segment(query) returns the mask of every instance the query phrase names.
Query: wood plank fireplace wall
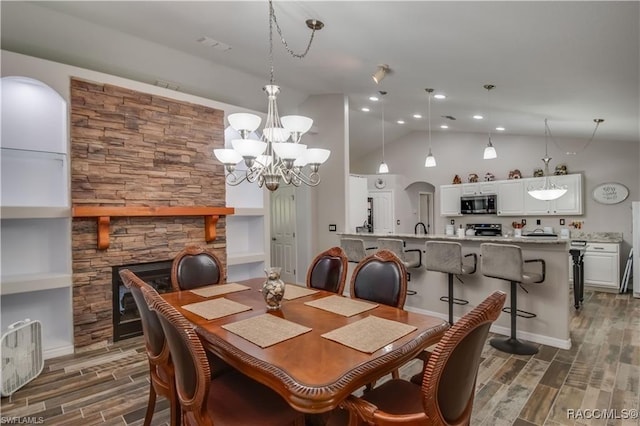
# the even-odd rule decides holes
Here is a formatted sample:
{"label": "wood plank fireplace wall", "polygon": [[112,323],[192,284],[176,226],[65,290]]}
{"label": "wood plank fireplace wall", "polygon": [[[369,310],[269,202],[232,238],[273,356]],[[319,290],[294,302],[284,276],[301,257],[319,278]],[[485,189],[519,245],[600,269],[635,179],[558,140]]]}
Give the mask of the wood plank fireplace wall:
{"label": "wood plank fireplace wall", "polygon": [[[213,149],[224,145],[224,111],[139,92],[120,87],[71,78],[71,193],[73,206],[180,206],[225,207],[224,167],[213,159]],[[104,251],[97,248],[97,222],[95,218],[74,218],[72,230],[74,338],[75,351],[82,351],[105,345],[112,340],[112,313],[111,266],[172,259],[177,252],[189,244],[208,246],[218,255],[226,266],[226,237],[224,216],[217,222],[215,242],[205,243],[202,216],[190,217],[120,217],[111,219],[109,247]]]}

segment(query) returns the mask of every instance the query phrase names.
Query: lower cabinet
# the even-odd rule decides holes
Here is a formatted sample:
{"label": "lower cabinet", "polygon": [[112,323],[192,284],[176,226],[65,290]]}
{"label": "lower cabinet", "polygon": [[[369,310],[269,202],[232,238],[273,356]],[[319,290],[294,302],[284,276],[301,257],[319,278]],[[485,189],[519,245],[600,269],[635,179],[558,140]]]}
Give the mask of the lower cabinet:
{"label": "lower cabinet", "polygon": [[[584,262],[584,282],[585,286],[610,290],[617,291],[619,287],[620,278],[619,257],[619,244],[615,243],[588,243],[586,249],[583,260]],[[572,262],[570,258],[570,278],[573,279],[572,268]]]}

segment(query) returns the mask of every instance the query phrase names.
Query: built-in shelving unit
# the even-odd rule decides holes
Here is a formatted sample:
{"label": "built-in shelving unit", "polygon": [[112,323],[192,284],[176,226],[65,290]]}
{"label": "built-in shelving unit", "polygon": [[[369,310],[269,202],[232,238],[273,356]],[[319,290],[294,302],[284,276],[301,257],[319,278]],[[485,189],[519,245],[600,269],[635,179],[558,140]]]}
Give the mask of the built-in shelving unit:
{"label": "built-in shelving unit", "polygon": [[228,281],[233,281],[264,276],[265,266],[270,262],[269,218],[268,197],[264,190],[254,183],[244,182],[237,186],[226,185],[226,205],[235,209],[234,215],[226,217],[227,261],[227,269]]}
{"label": "built-in shelving unit", "polygon": [[27,318],[41,321],[43,329],[43,348],[45,358],[73,353],[71,240],[71,213],[69,191],[67,104],[58,93],[42,82],[22,77],[4,77],[2,81],[2,145],[0,151],[1,175],[1,244],[2,248],[0,286],[2,326]]}

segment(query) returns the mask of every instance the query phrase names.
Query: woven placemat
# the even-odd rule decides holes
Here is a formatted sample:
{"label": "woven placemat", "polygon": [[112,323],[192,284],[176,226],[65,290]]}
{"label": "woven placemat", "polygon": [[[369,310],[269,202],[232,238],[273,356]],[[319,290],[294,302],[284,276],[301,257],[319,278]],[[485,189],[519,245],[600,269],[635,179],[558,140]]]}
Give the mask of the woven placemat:
{"label": "woven placemat", "polygon": [[326,338],[365,353],[372,353],[394,341],[416,330],[418,328],[406,324],[373,316],[368,317],[321,335]]}
{"label": "woven placemat", "polygon": [[379,305],[355,300],[337,295],[333,295],[324,298],[304,303],[306,305],[321,309],[348,317],[376,308]]}
{"label": "woven placemat", "polygon": [[313,329],[292,322],[270,314],[264,314],[253,317],[233,323],[224,325],[221,327],[263,348],[265,348],[308,332]]}
{"label": "woven placemat", "polygon": [[209,300],[190,304],[182,306],[182,308],[206,319],[209,320],[215,319],[253,309],[250,307],[225,298],[219,298],[217,299]]}
{"label": "woven placemat", "polygon": [[317,293],[319,291],[300,286],[287,284],[285,286],[284,300],[290,300],[307,296]]}
{"label": "woven placemat", "polygon": [[229,283],[225,284],[213,285],[190,290],[193,293],[199,296],[204,297],[209,297],[250,289],[250,287],[236,283]]}

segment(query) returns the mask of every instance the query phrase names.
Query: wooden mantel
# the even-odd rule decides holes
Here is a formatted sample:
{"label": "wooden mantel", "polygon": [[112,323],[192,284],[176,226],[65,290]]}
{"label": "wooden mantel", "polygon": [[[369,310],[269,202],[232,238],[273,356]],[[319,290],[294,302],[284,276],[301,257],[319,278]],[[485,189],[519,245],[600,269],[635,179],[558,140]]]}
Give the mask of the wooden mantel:
{"label": "wooden mantel", "polygon": [[234,208],[222,207],[161,207],[127,206],[118,207],[108,206],[73,206],[72,211],[72,217],[77,218],[96,217],[98,222],[98,232],[97,236],[99,249],[103,250],[109,248],[110,222],[110,217],[135,217],[172,216],[176,217],[183,216],[203,216],[205,220],[205,241],[210,242],[216,239],[216,225],[220,216],[234,215]]}

